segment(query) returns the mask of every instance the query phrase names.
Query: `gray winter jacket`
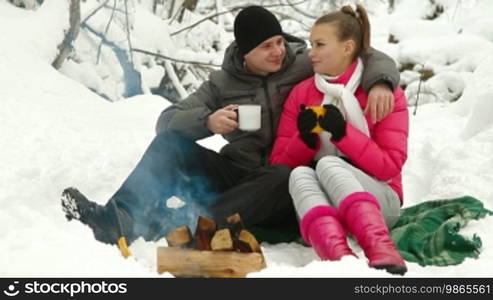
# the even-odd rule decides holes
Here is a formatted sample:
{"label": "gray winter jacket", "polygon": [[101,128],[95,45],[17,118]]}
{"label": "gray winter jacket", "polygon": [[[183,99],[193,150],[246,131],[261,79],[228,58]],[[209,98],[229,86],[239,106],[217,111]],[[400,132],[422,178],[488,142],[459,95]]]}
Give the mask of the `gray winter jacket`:
{"label": "gray winter jacket", "polygon": [[[292,36],[286,36],[286,57],[280,71],[264,76],[255,75],[246,70],[235,42],[227,48],[221,69],[211,73],[209,80],[203,83],[198,90],[182,101],[169,107],[162,112],[158,120],[156,128],[157,134],[171,130],[175,130],[192,139],[197,140],[213,135],[206,126],[207,119],[210,114],[221,108],[230,104],[260,104],[262,108],[261,119],[261,129],[254,132],[245,132],[238,129],[223,136],[229,143],[221,149],[220,154],[230,159],[239,166],[249,169],[254,169],[267,164],[274,140],[279,118],[283,108],[283,104],[293,86],[314,74],[307,52],[306,42]],[[399,83],[399,74],[392,59],[381,52],[374,50],[365,60],[365,71],[363,75],[363,86],[366,91],[374,84],[382,80],[394,87]]]}

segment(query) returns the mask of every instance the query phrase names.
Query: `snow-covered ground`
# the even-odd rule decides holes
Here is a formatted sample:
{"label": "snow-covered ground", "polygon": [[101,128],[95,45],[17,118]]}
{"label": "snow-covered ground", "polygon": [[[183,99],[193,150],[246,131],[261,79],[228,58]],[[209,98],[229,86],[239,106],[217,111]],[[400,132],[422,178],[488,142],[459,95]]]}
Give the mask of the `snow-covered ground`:
{"label": "snow-covered ground", "polygon": [[[67,222],[60,208],[60,191],[69,186],[76,186],[90,198],[103,204],[111,196],[135,165],[154,136],[154,126],[159,113],[170,104],[163,98],[147,94],[110,102],[87,89],[87,83],[102,84],[90,79],[97,78],[88,67],[88,72],[67,68],[63,74],[50,67],[68,22],[66,1],[47,0],[36,12],[18,9],[0,0],[0,136],[2,143],[0,154],[0,276],[38,277],[43,276],[137,277],[170,276],[156,273],[156,247],[167,244],[164,240],[156,243],[137,241],[130,247],[134,255],[123,260],[117,248],[94,241],[92,231],[78,222]],[[405,207],[427,200],[471,195],[483,201],[487,208],[493,209],[493,117],[493,13],[493,3],[489,1],[441,1],[448,9],[441,17],[432,21],[421,19],[430,1],[397,1],[395,12],[389,15],[380,3],[371,8],[374,45],[390,54],[401,64],[414,63],[417,67],[402,74],[411,100],[418,83],[414,80],[423,64],[437,74],[421,87],[429,93],[421,98],[416,117],[411,115],[409,158],[404,170]],[[250,273],[249,277],[387,277],[391,274],[368,268],[365,259],[348,257],[338,262],[320,262],[312,249],[295,244],[261,245],[267,260],[267,268],[257,273]],[[424,267],[408,262],[408,277],[493,277],[493,217],[469,223],[462,233],[470,237],[476,233],[482,238],[483,245],[479,259],[467,259],[459,266],[439,267]],[[160,48],[152,45],[155,33],[143,29],[139,36],[141,45]],[[136,7],[136,22],[145,26],[157,21]],[[215,137],[202,143],[217,150],[224,142],[221,138]],[[388,43],[388,34],[393,35],[400,43]],[[193,51],[187,50],[187,57],[193,59]],[[85,86],[71,78],[78,78]],[[365,256],[356,248],[360,257]]]}

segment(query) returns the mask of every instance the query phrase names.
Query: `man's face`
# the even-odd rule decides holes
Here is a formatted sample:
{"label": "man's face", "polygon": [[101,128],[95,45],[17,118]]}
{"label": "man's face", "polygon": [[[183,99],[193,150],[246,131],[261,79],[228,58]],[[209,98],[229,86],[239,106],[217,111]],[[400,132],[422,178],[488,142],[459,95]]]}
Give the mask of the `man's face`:
{"label": "man's face", "polygon": [[282,65],[286,53],[283,36],[277,35],[266,40],[253,49],[244,56],[244,60],[246,64],[247,69],[251,72],[258,75],[265,76],[271,73],[279,71]]}

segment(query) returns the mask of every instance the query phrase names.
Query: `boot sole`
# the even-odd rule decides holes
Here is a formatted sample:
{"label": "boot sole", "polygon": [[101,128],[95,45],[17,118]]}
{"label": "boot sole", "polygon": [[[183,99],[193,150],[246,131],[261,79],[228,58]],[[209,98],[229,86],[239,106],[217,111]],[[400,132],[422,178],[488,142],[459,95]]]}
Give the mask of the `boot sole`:
{"label": "boot sole", "polygon": [[406,266],[392,265],[373,265],[372,268],[378,269],[382,269],[392,274],[399,275],[403,275],[407,272],[407,268]]}
{"label": "boot sole", "polygon": [[[71,187],[66,189],[62,192],[61,199],[62,209],[68,221],[77,220],[90,227],[92,230],[96,239],[97,240],[103,243],[113,245],[117,244],[120,233],[118,232],[116,219],[114,215],[112,220],[106,222],[114,223],[114,226],[108,224],[95,222],[94,219],[88,218],[88,216],[82,217],[79,208],[80,203],[89,202],[89,201],[84,195],[74,188]],[[127,237],[127,243],[131,243],[130,242]]]}
{"label": "boot sole", "polygon": [[80,215],[78,211],[77,212],[77,207],[75,197],[72,193],[73,188],[68,188],[63,191],[61,198],[62,209],[68,221],[70,221],[73,219],[80,220]]}

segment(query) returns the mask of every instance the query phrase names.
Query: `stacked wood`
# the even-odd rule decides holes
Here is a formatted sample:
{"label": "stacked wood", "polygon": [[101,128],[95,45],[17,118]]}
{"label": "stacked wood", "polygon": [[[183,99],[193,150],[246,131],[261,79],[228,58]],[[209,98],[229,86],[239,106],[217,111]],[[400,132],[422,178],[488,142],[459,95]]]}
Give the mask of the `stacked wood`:
{"label": "stacked wood", "polygon": [[258,271],[266,267],[260,245],[252,233],[245,228],[238,213],[226,218],[226,227],[218,229],[217,223],[213,220],[202,216],[198,217],[197,226],[193,238],[190,229],[186,225],[175,228],[166,237],[169,247],[159,247],[157,254],[158,273],[169,272],[177,277],[245,277],[249,272]]}
{"label": "stacked wood", "polygon": [[223,250],[224,251],[233,250],[233,242],[231,234],[229,229],[227,228],[216,231],[211,241],[210,245],[212,250],[217,251]]}
{"label": "stacked wood", "polygon": [[199,217],[195,234],[195,241],[196,249],[201,250],[211,250],[211,241],[215,231],[216,231],[216,222],[206,217],[200,216]]}
{"label": "stacked wood", "polygon": [[178,227],[177,227],[166,236],[166,240],[168,241],[168,245],[170,246],[177,247],[190,247],[192,242],[192,236],[189,228],[185,225],[182,226]]}
{"label": "stacked wood", "polygon": [[266,267],[263,255],[259,253],[244,253],[232,251],[205,251],[190,249],[185,249],[174,247],[158,247],[158,273],[168,272],[172,274],[176,277],[206,277],[229,278],[240,278],[245,277],[248,273],[258,271]]}

